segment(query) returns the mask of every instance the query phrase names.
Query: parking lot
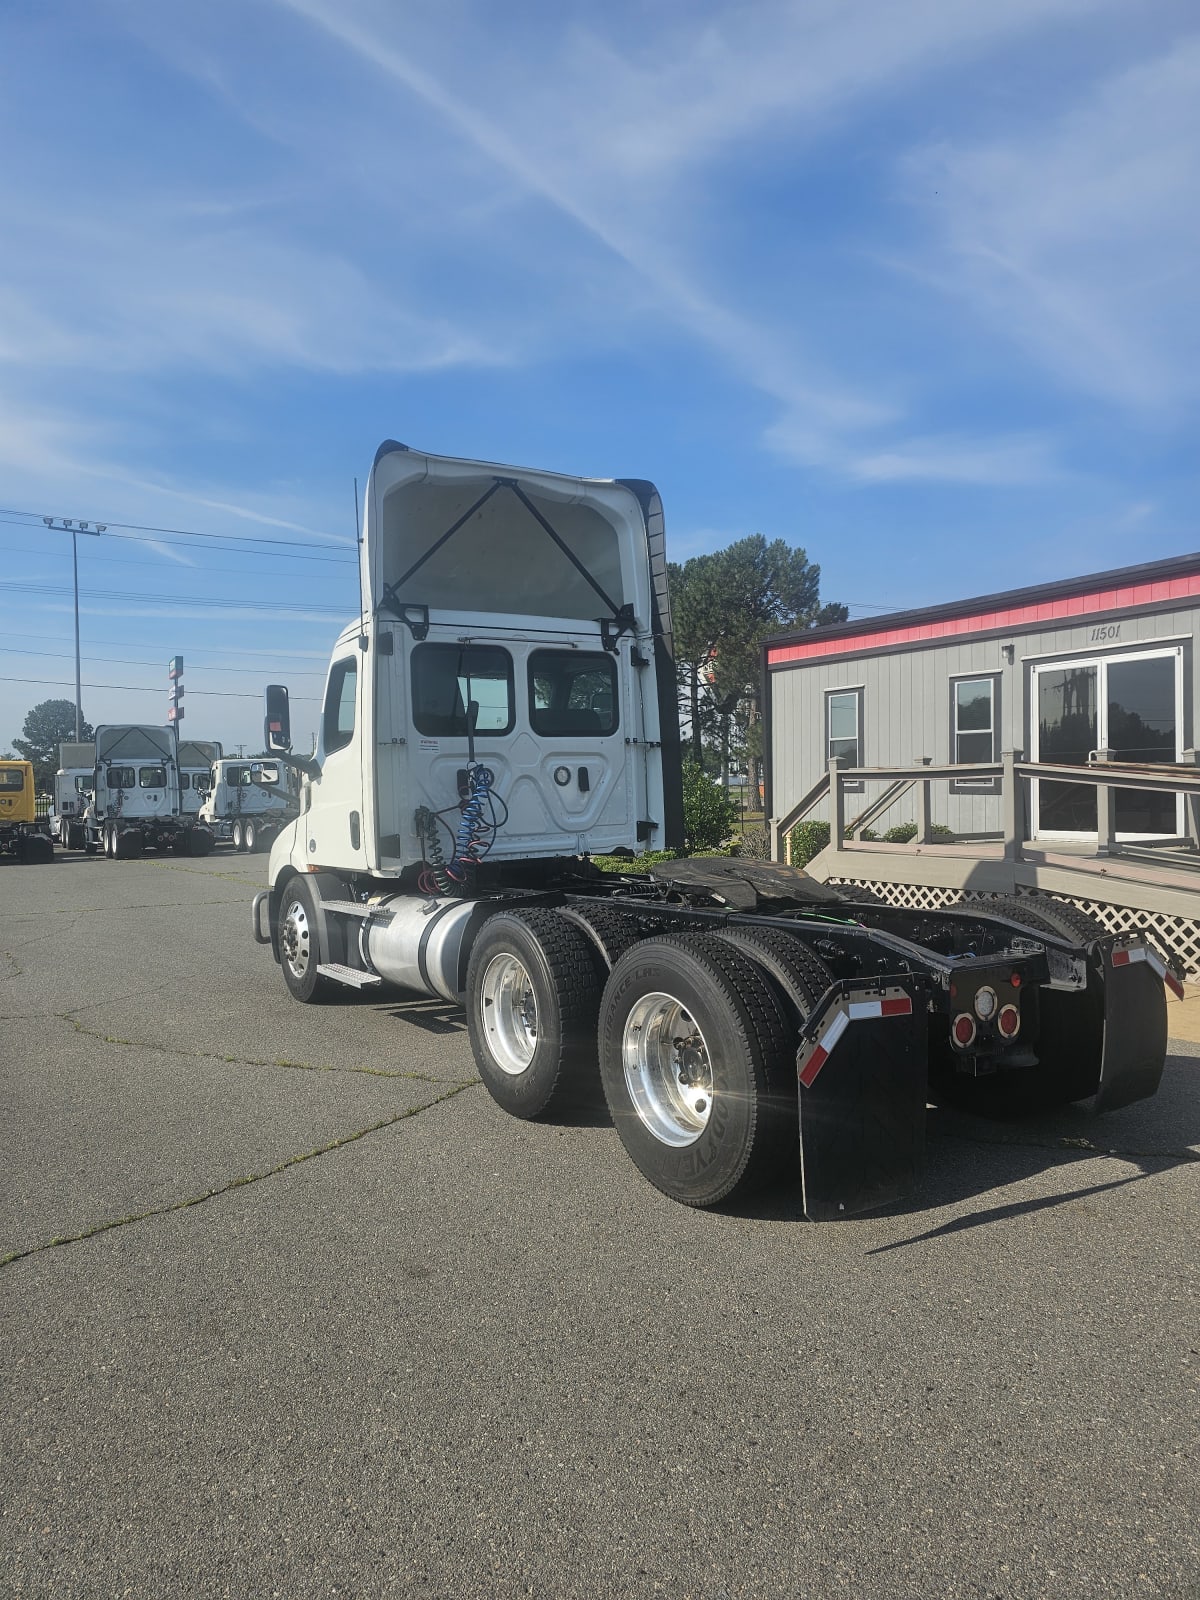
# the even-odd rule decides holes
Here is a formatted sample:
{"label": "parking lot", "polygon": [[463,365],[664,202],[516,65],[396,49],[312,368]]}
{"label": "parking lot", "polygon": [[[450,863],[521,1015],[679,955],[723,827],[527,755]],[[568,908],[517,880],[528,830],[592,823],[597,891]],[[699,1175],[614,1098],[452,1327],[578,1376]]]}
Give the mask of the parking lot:
{"label": "parking lot", "polygon": [[394,996],[305,1008],[290,1000],[269,951],[250,940],[248,906],[267,863],[224,851],[204,860],[61,857],[50,867],[0,863],[3,1211],[0,1244],[6,1390],[3,1462],[3,1589],[19,1596],[533,1596],[1200,1597],[1197,1434],[1200,1363],[1200,1047],[1175,1043],[1159,1097],[1099,1121],[1076,1109],[1024,1125],[994,1125],[931,1110],[929,1178],[918,1202],[836,1226],[805,1223],[790,1193],[748,1212],[698,1214],[664,1199],[638,1175],[600,1114],[568,1125],[521,1124],[500,1114],[477,1081],[461,1018],[452,1006]]}

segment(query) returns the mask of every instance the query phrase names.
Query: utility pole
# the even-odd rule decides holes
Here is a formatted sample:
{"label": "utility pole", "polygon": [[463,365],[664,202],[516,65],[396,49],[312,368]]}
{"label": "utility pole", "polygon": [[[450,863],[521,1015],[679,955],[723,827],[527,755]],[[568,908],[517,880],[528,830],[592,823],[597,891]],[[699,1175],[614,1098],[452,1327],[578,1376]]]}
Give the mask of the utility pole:
{"label": "utility pole", "polygon": [[98,537],[107,531],[107,525],[98,523],[93,526],[81,520],[76,523],[74,519],[62,519],[60,525],[54,517],[43,516],[43,521],[48,528],[55,529],[56,525],[71,533],[72,544],[74,600],[75,666],[76,687],[75,708],[75,743],[81,742],[82,735],[80,635],[78,569],[76,531]]}

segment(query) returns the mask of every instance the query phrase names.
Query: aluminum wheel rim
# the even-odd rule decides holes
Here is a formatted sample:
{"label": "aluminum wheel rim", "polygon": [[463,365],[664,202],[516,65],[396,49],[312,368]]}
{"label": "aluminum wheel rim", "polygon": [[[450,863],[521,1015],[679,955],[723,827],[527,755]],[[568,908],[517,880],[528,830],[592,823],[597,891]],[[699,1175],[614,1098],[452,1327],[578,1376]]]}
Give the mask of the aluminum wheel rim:
{"label": "aluminum wheel rim", "polygon": [[299,900],[293,900],[288,909],[281,935],[281,949],[290,970],[297,980],[302,980],[307,972],[311,957],[311,929],[305,908]]}
{"label": "aluminum wheel rim", "polygon": [[713,1099],[711,1058],[702,1032],[685,1005],[674,996],[655,991],[640,998],[629,1013],[623,1033],[622,1054],[626,1085],[637,1116],[657,1140],[671,1147],[684,1147],[697,1141],[708,1127]]}
{"label": "aluminum wheel rim", "polygon": [[490,1053],[499,1068],[507,1075],[517,1077],[529,1069],[538,1041],[538,1021],[536,1000],[529,974],[520,959],[510,952],[494,956],[484,973],[480,993],[481,1022]]}

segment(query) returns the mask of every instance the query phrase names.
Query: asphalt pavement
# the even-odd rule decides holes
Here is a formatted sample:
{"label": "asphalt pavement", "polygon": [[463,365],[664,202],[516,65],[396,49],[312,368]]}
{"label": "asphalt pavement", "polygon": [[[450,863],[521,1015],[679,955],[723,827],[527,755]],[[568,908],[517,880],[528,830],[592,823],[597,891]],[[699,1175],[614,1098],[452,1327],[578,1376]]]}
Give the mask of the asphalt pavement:
{"label": "asphalt pavement", "polygon": [[290,999],[269,951],[251,941],[247,908],[266,861],[224,853],[202,860],[61,857],[50,867],[0,862],[0,1321],[6,1377],[0,1479],[0,1589],[13,1596],[624,1596],[996,1600],[1113,1596],[1200,1600],[1197,1424],[1200,1419],[1200,1047],[1175,1041],[1159,1096],[1100,1120],[1077,1108],[1013,1126],[931,1111],[929,1177],[916,1202],[834,1226],[803,1222],[793,1191],[748,1210],[699,1214],[666,1200],[639,1176],[601,1115],[564,1125],[522,1124],[501,1114],[479,1083],[457,1009],[399,995],[307,1008]]}

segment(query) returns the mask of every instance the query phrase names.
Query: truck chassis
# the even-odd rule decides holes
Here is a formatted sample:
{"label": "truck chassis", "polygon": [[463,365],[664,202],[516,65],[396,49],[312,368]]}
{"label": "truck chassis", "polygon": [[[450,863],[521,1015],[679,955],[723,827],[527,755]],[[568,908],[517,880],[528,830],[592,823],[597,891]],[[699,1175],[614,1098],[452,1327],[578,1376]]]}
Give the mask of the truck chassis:
{"label": "truck chassis", "polygon": [[538,884],[495,884],[458,899],[396,893],[397,884],[329,872],[294,874],[255,898],[254,937],[271,945],[293,996],[312,1002],[394,981],[395,957],[386,958],[389,926],[399,922],[413,965],[407,986],[462,1003],[479,1075],[497,1104],[519,1118],[544,1118],[603,1095],[627,1153],[651,1183],[693,1207],[728,1202],[794,1173],[797,1149],[804,1213],[814,1220],[847,1216],[907,1197],[924,1168],[926,1104],[931,1099],[987,1114],[1012,1115],[1088,1098],[1100,1112],[1155,1093],[1166,1056],[1165,982],[1181,993],[1179,979],[1141,935],[1112,935],[1065,903],[1029,896],[934,912],[904,910],[825,888],[792,868],[701,858],[615,878],[562,862]]}

